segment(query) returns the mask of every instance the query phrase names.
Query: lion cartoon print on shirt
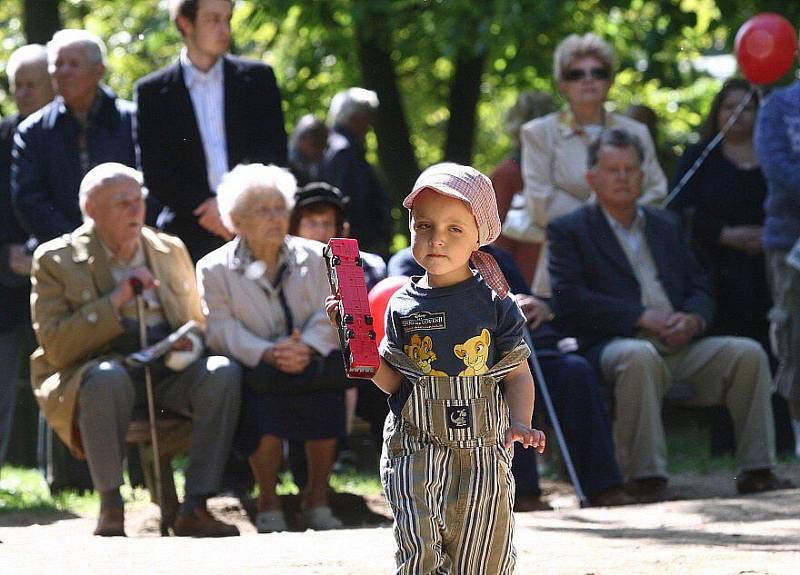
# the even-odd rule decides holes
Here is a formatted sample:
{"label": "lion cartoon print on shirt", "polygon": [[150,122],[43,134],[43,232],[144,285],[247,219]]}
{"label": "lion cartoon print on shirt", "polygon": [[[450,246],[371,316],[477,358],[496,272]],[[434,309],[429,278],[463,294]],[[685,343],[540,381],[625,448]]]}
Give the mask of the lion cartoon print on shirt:
{"label": "lion cartoon print on shirt", "polygon": [[431,363],[437,359],[437,355],[432,349],[432,340],[430,336],[426,336],[423,338],[416,334],[412,334],[410,345],[404,345],[404,351],[407,356],[416,363],[425,376],[448,376],[444,372],[433,369]]}
{"label": "lion cartoon print on shirt", "polygon": [[467,340],[462,344],[458,344],[454,346],[454,354],[464,362],[467,367],[458,374],[460,376],[471,376],[482,375],[488,371],[488,366],[491,338],[489,330],[484,328],[479,336],[475,336]]}

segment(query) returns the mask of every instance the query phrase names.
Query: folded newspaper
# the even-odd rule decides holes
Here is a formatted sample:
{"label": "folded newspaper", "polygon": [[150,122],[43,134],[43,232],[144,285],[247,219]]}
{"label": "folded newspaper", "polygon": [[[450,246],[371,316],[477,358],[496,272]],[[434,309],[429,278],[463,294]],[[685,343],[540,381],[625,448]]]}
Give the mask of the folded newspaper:
{"label": "folded newspaper", "polygon": [[142,350],[129,354],[126,358],[126,362],[133,367],[142,367],[148,365],[162,357],[170,351],[175,343],[180,339],[188,336],[192,331],[199,332],[199,326],[195,320],[190,320],[166,337]]}

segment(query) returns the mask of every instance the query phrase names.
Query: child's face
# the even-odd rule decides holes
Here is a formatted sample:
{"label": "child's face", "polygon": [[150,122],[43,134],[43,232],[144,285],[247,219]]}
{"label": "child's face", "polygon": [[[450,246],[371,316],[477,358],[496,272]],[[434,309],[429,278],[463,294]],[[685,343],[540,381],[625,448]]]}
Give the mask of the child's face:
{"label": "child's face", "polygon": [[413,202],[411,222],[411,233],[412,251],[415,259],[427,272],[430,285],[439,287],[455,284],[472,276],[468,264],[469,258],[472,252],[478,249],[479,232],[474,217],[468,205],[460,200],[443,195],[430,189],[425,189],[417,195]]}
{"label": "child's face", "polygon": [[334,207],[329,208],[315,213],[307,211],[302,216],[299,222],[297,232],[298,236],[307,239],[315,240],[327,244],[330,239],[336,235],[337,229],[336,211]]}

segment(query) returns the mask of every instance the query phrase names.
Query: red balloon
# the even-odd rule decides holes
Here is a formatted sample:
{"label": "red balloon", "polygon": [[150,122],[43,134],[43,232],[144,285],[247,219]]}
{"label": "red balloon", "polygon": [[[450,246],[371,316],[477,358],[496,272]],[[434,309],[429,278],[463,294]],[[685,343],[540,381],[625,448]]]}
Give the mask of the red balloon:
{"label": "red balloon", "polygon": [[797,48],[797,37],[794,27],[781,15],[774,13],[761,13],[751,18],[740,27],[735,38],[735,54],[744,77],[753,84],[770,84],[782,77],[791,67],[794,61]]}
{"label": "red balloon", "polygon": [[373,319],[373,327],[376,333],[376,341],[379,342],[383,339],[385,331],[385,314],[388,302],[391,296],[402,286],[409,280],[406,276],[392,276],[382,280],[371,289],[368,294],[368,299]]}

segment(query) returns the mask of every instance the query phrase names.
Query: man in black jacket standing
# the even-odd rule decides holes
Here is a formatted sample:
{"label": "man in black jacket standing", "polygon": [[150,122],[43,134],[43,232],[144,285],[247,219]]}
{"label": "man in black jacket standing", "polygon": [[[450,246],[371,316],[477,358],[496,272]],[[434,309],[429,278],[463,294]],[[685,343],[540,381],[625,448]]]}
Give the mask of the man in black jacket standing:
{"label": "man in black jacket standing", "polygon": [[119,98],[104,84],[106,49],[102,39],[87,31],[76,28],[57,31],[47,45],[49,71],[57,95],[53,101],[28,117],[19,125],[14,140],[11,183],[13,202],[24,228],[42,242],[72,232],[82,221],[78,200],[79,185],[84,175],[94,166],[107,162],[116,162],[133,167],[136,161],[133,137],[134,108],[131,102]]}
{"label": "man in black jacket standing", "polygon": [[265,64],[228,55],[231,31],[230,26],[233,4],[231,0],[170,0],[170,14],[182,36],[185,45],[177,62],[141,79],[135,87],[138,110],[136,135],[141,168],[149,191],[173,213],[162,222],[165,230],[182,238],[195,261],[231,238],[220,219],[214,194],[223,174],[236,164],[257,162],[285,166],[287,145],[280,94],[273,71]]}
{"label": "man in black jacket standing", "polygon": [[34,44],[20,47],[10,56],[6,69],[12,94],[17,107],[17,114],[6,117],[0,124],[0,365],[6,366],[0,374],[0,467],[2,467],[9,444],[22,354],[32,350],[33,339],[30,324],[29,300],[30,294],[31,245],[26,245],[30,235],[20,226],[11,204],[10,175],[13,138],[16,128],[22,120],[51,101],[54,95],[48,72],[46,49],[42,46]]}
{"label": "man in black jacket standing", "polygon": [[374,252],[384,258],[388,258],[392,232],[389,200],[376,172],[365,157],[365,140],[376,118],[379,104],[376,92],[361,88],[353,87],[336,94],[332,100],[329,111],[330,135],[321,168],[321,179],[339,189],[349,201],[345,210],[345,215],[350,224],[350,237],[357,239],[362,250]]}

